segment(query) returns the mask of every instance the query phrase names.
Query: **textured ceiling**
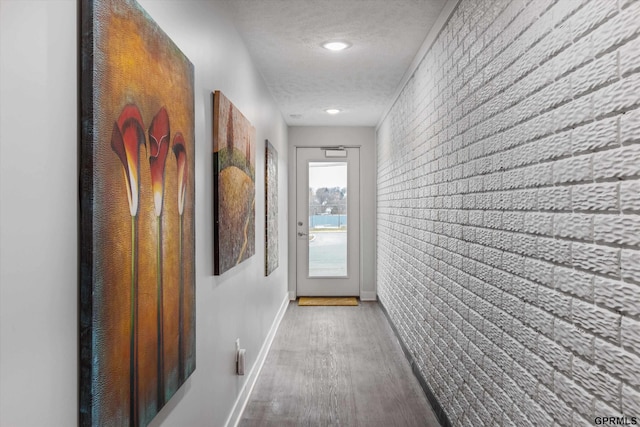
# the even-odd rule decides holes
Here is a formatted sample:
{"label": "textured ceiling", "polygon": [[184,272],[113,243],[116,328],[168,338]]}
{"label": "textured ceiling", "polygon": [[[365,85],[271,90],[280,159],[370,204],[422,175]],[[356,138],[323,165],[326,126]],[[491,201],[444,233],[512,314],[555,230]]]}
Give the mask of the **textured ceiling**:
{"label": "textured ceiling", "polygon": [[[246,44],[255,64],[262,74],[288,125],[345,126],[375,126],[390,103],[404,75],[447,0],[224,0],[236,27]],[[330,40],[343,40],[353,44],[350,48],[341,52],[331,52],[321,47],[322,43]],[[332,117],[323,111],[328,108],[340,108],[343,112]]]}

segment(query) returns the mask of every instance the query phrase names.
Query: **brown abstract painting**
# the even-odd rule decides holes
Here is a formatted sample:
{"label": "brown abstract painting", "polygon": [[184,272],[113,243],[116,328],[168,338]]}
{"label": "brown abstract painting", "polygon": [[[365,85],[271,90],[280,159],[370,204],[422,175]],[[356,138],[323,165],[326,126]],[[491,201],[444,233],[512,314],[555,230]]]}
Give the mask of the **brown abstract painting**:
{"label": "brown abstract painting", "polygon": [[279,266],[278,241],[278,152],[268,140],[265,143],[265,242],[265,276],[269,275]]}
{"label": "brown abstract painting", "polygon": [[80,426],[146,426],[195,369],[195,285],[194,72],[192,64],[159,27],[134,0],[81,0],[80,157]]}
{"label": "brown abstract painting", "polygon": [[249,258],[255,254],[255,130],[242,114],[220,91],[214,91],[213,123],[214,227],[214,275],[220,275]]}

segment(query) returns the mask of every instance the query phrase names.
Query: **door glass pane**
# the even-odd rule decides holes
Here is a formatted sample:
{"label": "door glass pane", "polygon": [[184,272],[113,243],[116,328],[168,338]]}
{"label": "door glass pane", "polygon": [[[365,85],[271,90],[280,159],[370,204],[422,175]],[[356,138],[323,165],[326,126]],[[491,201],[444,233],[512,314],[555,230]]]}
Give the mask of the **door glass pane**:
{"label": "door glass pane", "polygon": [[308,265],[309,277],[347,277],[347,162],[309,162],[309,256]]}

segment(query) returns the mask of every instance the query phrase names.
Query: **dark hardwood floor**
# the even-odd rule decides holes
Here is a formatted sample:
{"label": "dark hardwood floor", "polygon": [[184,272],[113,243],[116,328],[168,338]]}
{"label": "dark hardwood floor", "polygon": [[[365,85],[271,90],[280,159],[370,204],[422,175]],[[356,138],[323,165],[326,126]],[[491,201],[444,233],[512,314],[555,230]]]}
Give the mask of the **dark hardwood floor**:
{"label": "dark hardwood floor", "polygon": [[300,307],[294,302],[289,305],[239,425],[243,427],[292,426],[333,426],[402,427],[406,426],[435,427],[439,424],[394,335],[380,306],[374,302],[361,302],[359,307]]}

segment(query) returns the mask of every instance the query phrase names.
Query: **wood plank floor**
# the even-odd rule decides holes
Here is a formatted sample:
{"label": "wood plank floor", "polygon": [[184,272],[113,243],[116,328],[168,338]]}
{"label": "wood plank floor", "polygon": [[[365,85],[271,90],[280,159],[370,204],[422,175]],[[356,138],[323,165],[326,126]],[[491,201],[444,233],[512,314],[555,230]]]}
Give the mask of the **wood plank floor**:
{"label": "wood plank floor", "polygon": [[437,427],[439,424],[402,351],[378,303],[364,302],[355,307],[301,307],[291,302],[283,319],[239,425],[243,427],[294,426],[358,426]]}

